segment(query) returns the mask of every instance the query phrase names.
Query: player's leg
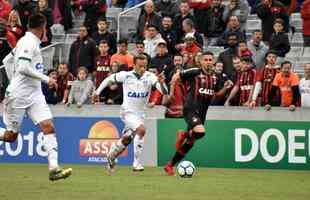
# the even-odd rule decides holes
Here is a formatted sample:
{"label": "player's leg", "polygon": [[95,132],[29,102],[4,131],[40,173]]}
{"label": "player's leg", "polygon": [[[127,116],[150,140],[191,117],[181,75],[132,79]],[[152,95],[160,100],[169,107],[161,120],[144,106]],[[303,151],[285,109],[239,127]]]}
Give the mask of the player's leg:
{"label": "player's leg", "polygon": [[133,167],[133,171],[144,171],[144,169],[142,161],[142,154],[144,145],[144,141],[145,129],[144,125],[140,125],[136,130],[135,132],[134,143],[133,142],[134,150],[134,156]]}
{"label": "player's leg", "polygon": [[8,142],[10,143],[15,142],[18,136],[22,122],[25,111],[25,108],[18,108],[16,105],[16,100],[12,100],[8,101],[8,99],[5,99],[3,103],[4,103],[3,117],[3,121],[6,126],[6,130],[1,132],[0,133],[0,141]]}
{"label": "player's leg", "polygon": [[71,168],[65,169],[60,168],[58,162],[58,146],[54,125],[52,119],[52,115],[48,106],[44,101],[38,103],[34,103],[27,111],[30,118],[32,119],[35,124],[39,124],[40,128],[44,134],[43,139],[43,146],[45,150],[46,150],[48,155],[47,158],[48,160],[49,178],[52,181],[62,179],[64,179],[71,175],[72,171],[72,169]]}

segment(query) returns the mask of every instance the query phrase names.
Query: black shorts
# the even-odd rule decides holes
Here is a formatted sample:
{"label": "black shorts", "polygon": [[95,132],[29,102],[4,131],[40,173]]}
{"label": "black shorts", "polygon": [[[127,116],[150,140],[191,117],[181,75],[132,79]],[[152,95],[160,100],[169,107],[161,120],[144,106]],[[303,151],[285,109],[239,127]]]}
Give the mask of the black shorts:
{"label": "black shorts", "polygon": [[207,109],[198,109],[184,108],[183,112],[185,121],[186,121],[188,130],[192,129],[196,126],[201,124],[204,125],[206,117]]}

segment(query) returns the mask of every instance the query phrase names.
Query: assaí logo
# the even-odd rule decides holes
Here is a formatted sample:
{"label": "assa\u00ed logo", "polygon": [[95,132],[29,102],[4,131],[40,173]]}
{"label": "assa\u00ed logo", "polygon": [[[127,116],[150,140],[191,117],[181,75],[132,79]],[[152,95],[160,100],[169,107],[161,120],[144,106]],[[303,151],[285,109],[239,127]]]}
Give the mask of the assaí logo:
{"label": "assa\u00ed logo", "polygon": [[[111,121],[101,120],[103,121],[96,122],[91,128],[89,132],[88,137],[87,139],[81,139],[80,142],[80,156],[84,157],[88,157],[88,162],[106,162],[106,160],[105,156],[109,151],[113,143],[116,143],[120,136],[118,130],[113,123],[109,122]],[[124,157],[128,155],[128,153],[127,148],[120,156],[120,157]]]}

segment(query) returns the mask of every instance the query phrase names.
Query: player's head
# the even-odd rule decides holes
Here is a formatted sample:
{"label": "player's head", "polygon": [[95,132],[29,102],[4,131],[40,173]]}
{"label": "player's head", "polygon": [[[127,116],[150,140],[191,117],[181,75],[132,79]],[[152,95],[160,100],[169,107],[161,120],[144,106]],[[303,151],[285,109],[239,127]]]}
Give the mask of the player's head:
{"label": "player's head", "polygon": [[28,20],[28,26],[29,30],[39,37],[41,39],[42,39],[45,33],[46,19],[47,18],[43,15],[39,13],[38,13],[30,16]]}
{"label": "player's head", "polygon": [[275,65],[277,60],[277,52],[272,50],[271,50],[267,52],[265,57],[266,61],[266,65]]}
{"label": "player's head", "polygon": [[135,72],[139,74],[140,75],[142,75],[145,71],[147,67],[148,61],[147,62],[147,57],[145,55],[141,54],[137,55],[134,58],[134,64],[135,64],[134,68]]}
{"label": "player's head", "polygon": [[81,66],[80,68],[79,66],[78,73],[78,80],[84,81],[85,80],[86,80],[88,73],[88,71],[86,67]]}
{"label": "player's head", "polygon": [[107,41],[105,40],[101,40],[98,47],[100,54],[104,54],[108,53],[109,49],[109,45]]}
{"label": "player's head", "polygon": [[281,71],[284,76],[288,77],[291,71],[292,65],[293,64],[289,61],[285,61],[281,63]]}
{"label": "player's head", "polygon": [[58,70],[57,68],[58,73],[60,76],[64,76],[67,75],[68,71],[69,72],[68,64],[66,63],[60,63],[58,66]]}
{"label": "player's head", "polygon": [[241,62],[241,69],[242,71],[246,71],[250,69],[252,65],[252,61],[251,57],[247,56],[243,56],[243,58],[242,56],[240,60]]}
{"label": "player's head", "polygon": [[214,66],[215,61],[214,58],[214,54],[212,52],[208,51],[205,52],[201,55],[200,62],[202,69],[206,71],[212,70]]}

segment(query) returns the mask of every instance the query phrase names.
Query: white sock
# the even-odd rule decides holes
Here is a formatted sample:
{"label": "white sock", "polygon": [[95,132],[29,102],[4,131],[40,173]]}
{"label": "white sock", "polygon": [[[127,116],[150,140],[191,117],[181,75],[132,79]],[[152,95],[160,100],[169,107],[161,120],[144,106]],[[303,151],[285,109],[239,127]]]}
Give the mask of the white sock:
{"label": "white sock", "polygon": [[121,138],[113,145],[112,145],[110,150],[108,154],[108,156],[112,158],[113,159],[114,159],[123,152],[126,148],[126,147],[122,142],[122,138]]}
{"label": "white sock", "polygon": [[53,170],[59,167],[58,162],[58,147],[57,140],[55,134],[47,134],[49,135],[44,135],[43,142],[44,147],[48,154],[47,159],[48,157],[48,166],[49,170]]}
{"label": "white sock", "polygon": [[141,165],[142,167],[142,155],[144,143],[144,137],[141,138],[139,135],[135,135],[134,140],[134,156],[133,167],[138,167],[136,166]]}
{"label": "white sock", "polygon": [[0,129],[0,140],[3,140],[4,134],[6,130],[7,129],[1,128]]}

